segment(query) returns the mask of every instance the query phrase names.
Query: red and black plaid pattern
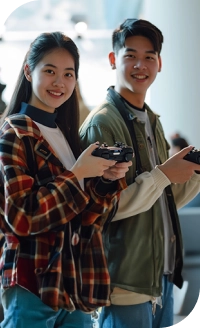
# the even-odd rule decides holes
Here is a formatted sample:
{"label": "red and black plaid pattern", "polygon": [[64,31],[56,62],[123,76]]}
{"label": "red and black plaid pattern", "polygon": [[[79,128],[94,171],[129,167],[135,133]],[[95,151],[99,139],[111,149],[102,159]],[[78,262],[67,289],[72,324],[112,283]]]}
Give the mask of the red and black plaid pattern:
{"label": "red and black plaid pattern", "polygon": [[[119,199],[120,191],[126,187],[125,178],[118,181],[115,192],[105,192],[105,196],[100,196],[97,191],[99,178],[88,180],[84,192],[73,173],[65,169],[57,158],[48,144],[43,138],[38,128],[29,117],[20,114],[8,117],[0,132],[0,188],[1,193],[0,200],[0,227],[2,232],[0,236],[1,257],[0,261],[1,279],[2,288],[6,288],[18,284],[26,288],[40,297],[44,303],[55,309],[64,308],[71,311],[77,308],[87,312],[99,306],[107,305],[109,301],[109,285],[110,281],[103,249],[101,231],[104,224],[112,211],[115,211]],[[25,140],[27,136],[31,142],[28,150]]]}

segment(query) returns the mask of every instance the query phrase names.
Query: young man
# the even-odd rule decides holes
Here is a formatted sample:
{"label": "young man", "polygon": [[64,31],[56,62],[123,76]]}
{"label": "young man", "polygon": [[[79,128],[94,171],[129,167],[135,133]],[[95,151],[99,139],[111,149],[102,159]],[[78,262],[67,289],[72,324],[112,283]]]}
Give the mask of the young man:
{"label": "young man", "polygon": [[132,165],[126,177],[129,186],[121,195],[117,212],[105,234],[105,247],[111,279],[111,305],[104,308],[101,313],[101,327],[106,328],[150,328],[167,327],[173,325],[173,283],[181,289],[183,280],[181,275],[182,263],[182,244],[180,228],[176,208],[181,207],[196,195],[200,189],[200,176],[194,171],[199,169],[199,165],[188,161],[182,158],[192,149],[191,145],[169,159],[168,158],[169,145],[166,140],[159,118],[145,103],[146,92],[155,79],[162,66],[160,54],[163,41],[162,32],[156,27],[146,20],[128,19],[113,32],[113,51],[109,55],[110,66],[116,70],[116,86],[109,88],[106,100],[96,109],[91,112],[81,127],[80,132],[83,148],[94,141],[105,142],[111,147],[116,140],[122,142],[129,146],[133,146],[135,154]]}

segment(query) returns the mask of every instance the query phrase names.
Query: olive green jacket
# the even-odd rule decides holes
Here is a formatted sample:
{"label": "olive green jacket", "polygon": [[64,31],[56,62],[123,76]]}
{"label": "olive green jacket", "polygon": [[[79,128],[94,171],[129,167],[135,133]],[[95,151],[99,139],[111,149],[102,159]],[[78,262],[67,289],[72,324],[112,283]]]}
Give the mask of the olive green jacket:
{"label": "olive green jacket", "polygon": [[[122,211],[119,207],[120,216],[110,224],[105,235],[104,242],[108,263],[112,287],[117,287],[139,293],[155,296],[160,296],[162,287],[161,282],[163,273],[164,259],[164,240],[163,223],[158,198],[166,187],[168,188],[167,192],[169,196],[170,207],[172,210],[173,224],[175,235],[171,242],[176,242],[177,251],[175,272],[171,275],[170,280],[181,288],[182,284],[181,270],[182,268],[182,240],[178,218],[171,191],[170,182],[164,174],[157,168],[152,169],[149,160],[147,142],[145,136],[145,125],[134,116],[133,121],[142,167],[145,172],[141,174],[135,179],[136,163],[135,158],[132,159],[133,164],[130,168],[126,176],[128,187],[127,205]],[[97,108],[91,111],[80,129],[80,134],[83,148],[96,141],[101,143],[106,142],[109,146],[113,146],[116,141],[123,142],[129,146],[133,146],[129,132],[125,123],[119,112],[113,103],[111,98],[107,94],[107,99]],[[159,158],[162,164],[168,157],[168,153],[169,145],[166,140],[164,134],[158,115],[152,112],[149,107],[145,104],[154,134]],[[138,206],[134,199],[138,192],[141,195]],[[123,216],[123,211],[128,213],[128,207],[131,208],[130,212],[127,216]],[[143,179],[147,187],[143,187]],[[127,109],[133,116],[133,111]],[[142,188],[147,191],[142,193]],[[152,197],[153,201],[149,201]],[[198,183],[193,181],[193,184]]]}

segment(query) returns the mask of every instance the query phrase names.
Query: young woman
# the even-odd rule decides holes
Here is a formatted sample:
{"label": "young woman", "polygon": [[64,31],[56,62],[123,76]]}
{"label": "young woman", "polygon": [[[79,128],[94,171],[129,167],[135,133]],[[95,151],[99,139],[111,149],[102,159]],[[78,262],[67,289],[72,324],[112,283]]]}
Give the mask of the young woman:
{"label": "young woman", "polygon": [[79,121],[78,112],[78,105],[75,86],[78,78],[79,60],[78,49],[71,39],[59,32],[41,34],[32,43],[23,63],[11,101],[3,116],[0,134],[0,165],[1,237],[1,260],[0,264],[1,274],[2,302],[4,310],[4,319],[0,327],[12,328],[34,327],[92,327],[91,313],[93,309],[109,303],[109,277],[103,250],[101,233],[102,227],[116,209],[121,189],[127,188],[124,177],[131,163],[119,163],[90,155],[99,144],[91,144],[81,155],[78,132]]}

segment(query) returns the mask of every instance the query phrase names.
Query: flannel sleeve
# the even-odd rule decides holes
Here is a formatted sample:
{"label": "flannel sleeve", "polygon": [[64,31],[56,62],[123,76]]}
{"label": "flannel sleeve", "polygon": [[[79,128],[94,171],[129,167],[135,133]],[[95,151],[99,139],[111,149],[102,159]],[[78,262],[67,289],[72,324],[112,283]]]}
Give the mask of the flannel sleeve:
{"label": "flannel sleeve", "polygon": [[89,203],[86,207],[82,214],[82,225],[89,225],[95,223],[101,226],[109,219],[110,221],[112,216],[113,218],[113,213],[115,213],[117,209],[121,191],[127,188],[127,186],[125,178],[120,179],[110,183],[106,182],[104,179],[100,178],[90,179],[86,184],[86,190],[89,195],[90,193],[90,198]]}
{"label": "flannel sleeve", "polygon": [[86,192],[82,190],[76,178],[72,172],[68,171],[56,175],[57,172],[53,172],[48,182],[44,185],[40,185],[40,181],[38,181],[28,174],[27,162],[23,140],[19,138],[13,133],[6,133],[0,137],[0,166],[1,170],[0,177],[0,184],[3,185],[4,197],[1,201],[1,213],[13,232],[19,235],[24,236],[48,231],[68,222],[75,216],[83,211],[89,201],[89,196]]}

